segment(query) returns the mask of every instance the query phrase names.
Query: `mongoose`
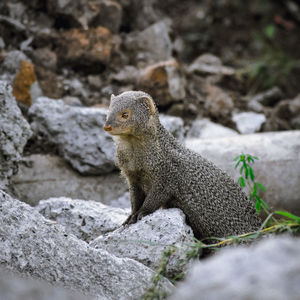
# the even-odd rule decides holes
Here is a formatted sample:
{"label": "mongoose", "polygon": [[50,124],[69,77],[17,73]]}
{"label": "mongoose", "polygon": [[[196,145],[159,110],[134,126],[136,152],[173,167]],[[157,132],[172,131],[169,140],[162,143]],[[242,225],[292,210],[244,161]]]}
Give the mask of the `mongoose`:
{"label": "mongoose", "polygon": [[141,91],[129,91],[116,96],[112,95],[104,130],[112,134],[117,146],[117,165],[127,180],[129,187],[132,212],[124,224],[131,224],[162,207],[166,208],[173,207],[180,208],[184,213],[197,238],[203,238],[212,236],[221,237],[249,232],[258,229],[260,222],[253,205],[238,185],[226,173],[198,154],[184,147],[161,125],[157,108],[151,96]]}

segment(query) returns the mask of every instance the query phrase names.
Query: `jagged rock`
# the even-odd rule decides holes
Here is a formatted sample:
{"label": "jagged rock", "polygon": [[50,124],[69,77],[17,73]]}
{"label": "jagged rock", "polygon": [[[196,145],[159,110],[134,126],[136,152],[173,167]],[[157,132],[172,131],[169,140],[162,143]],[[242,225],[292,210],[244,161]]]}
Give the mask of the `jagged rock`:
{"label": "jagged rock", "polygon": [[94,9],[97,13],[89,22],[89,26],[98,26],[100,25],[107,28],[113,33],[118,33],[121,25],[122,17],[122,7],[118,2],[114,1],[111,1],[105,0],[98,3],[93,3],[93,7]]}
{"label": "jagged rock", "polygon": [[56,287],[49,284],[43,281],[30,278],[24,278],[24,274],[23,276],[14,272],[9,272],[3,268],[0,268],[0,294],[2,300],[21,300],[25,299],[36,300],[72,300],[95,300],[100,298],[90,296],[86,296],[80,293],[76,293],[60,287]]}
{"label": "jagged rock", "polygon": [[68,232],[73,234],[78,238],[87,242],[89,242],[101,235],[114,230],[121,226],[130,213],[129,209],[125,210],[120,208],[114,208],[95,201],[73,200],[75,199],[60,197],[62,198],[49,198],[51,199],[41,201],[36,208],[45,218],[56,221],[64,227]]}
{"label": "jagged rock", "polygon": [[39,48],[34,51],[33,54],[33,60],[34,64],[44,68],[55,72],[57,68],[57,56],[55,52],[46,47],[42,47],[44,48]]}
{"label": "jagged rock", "polygon": [[211,116],[219,118],[231,114],[231,113],[234,108],[234,103],[232,98],[225,91],[218,87],[210,84],[205,84],[204,87],[205,91],[207,95],[205,103],[205,108]]}
{"label": "jagged rock", "polygon": [[265,106],[272,106],[275,104],[282,98],[283,94],[280,88],[275,86],[275,87],[264,92],[256,95],[249,100],[249,103],[258,103]]}
{"label": "jagged rock", "polygon": [[[0,192],[0,209],[2,213],[0,217],[0,262],[3,267],[45,280],[54,284],[58,284],[70,289],[94,296],[111,299],[139,299],[151,283],[151,278],[155,273],[143,265],[131,259],[125,258],[119,258],[103,250],[94,249],[84,242],[69,234],[60,226],[46,219],[33,208],[26,204],[14,199],[7,194]],[[169,291],[173,286],[165,278],[161,284],[162,289]]]}
{"label": "jagged rock", "polygon": [[266,118],[264,114],[260,114],[252,112],[243,112],[239,113],[234,113],[232,117],[232,119],[235,123],[238,130],[241,134],[249,134],[254,133],[260,131],[261,128],[264,122],[265,123],[266,122]]}
{"label": "jagged rock", "polygon": [[204,295],[205,300],[232,299],[246,300],[251,299],[255,300],[268,299],[297,300],[300,296],[299,286],[300,278],[300,253],[299,249],[300,245],[300,239],[289,237],[278,237],[265,240],[248,248],[244,247],[240,247],[233,249],[227,249],[211,258],[196,263],[188,276],[184,282],[179,284],[173,295],[168,299],[172,300],[193,299],[198,299],[200,295]]}
{"label": "jagged rock", "polygon": [[168,250],[169,246],[176,246],[176,251],[171,257],[167,267],[167,276],[171,277],[176,275],[188,267],[184,264],[180,264],[180,260],[184,260],[186,252],[189,250],[189,246],[194,242],[194,236],[191,228],[185,222],[185,216],[181,210],[173,208],[174,209],[165,209],[159,210],[150,215],[144,217],[136,223],[129,226],[123,227],[99,237],[89,244],[97,249],[104,249],[113,254],[119,257],[127,257],[138,261],[153,269],[157,269],[160,265],[162,257],[164,251]]}
{"label": "jagged rock", "polygon": [[169,35],[169,31],[168,27],[164,21],[159,22],[154,24],[142,31],[138,33],[134,33],[127,36],[125,44],[129,54],[133,62],[140,61],[151,63],[155,63],[159,61],[164,61],[170,59],[172,54],[172,44]]}
{"label": "jagged rock", "polygon": [[110,202],[110,206],[120,208],[130,208],[131,206],[130,200],[130,196],[129,192],[126,192],[120,197]]}
{"label": "jagged rock", "polygon": [[158,106],[165,106],[175,101],[179,100],[184,99],[185,95],[185,81],[180,72],[179,64],[174,60],[168,60],[147,67],[141,71],[138,84],[139,89],[143,90],[150,93],[155,100]]}
{"label": "jagged rock", "polygon": [[210,160],[237,180],[240,175],[238,171],[234,167],[235,163],[233,160],[235,156],[244,153],[248,153],[259,158],[253,166],[255,176],[255,180],[263,184],[268,190],[262,194],[262,197],[272,208],[285,209],[297,215],[300,214],[300,154],[300,131],[294,130],[295,131],[276,132],[242,135],[222,138],[202,139],[186,139],[186,146]]}
{"label": "jagged rock", "polygon": [[188,67],[188,71],[191,73],[197,73],[207,75],[215,74],[226,75],[231,75],[235,74],[235,70],[229,67],[223,66],[221,60],[217,57],[211,54],[207,53],[208,54],[203,54],[194,60],[194,62]]}
{"label": "jagged rock", "polygon": [[111,33],[107,28],[100,26],[86,30],[75,28],[61,33],[56,40],[56,51],[59,64],[70,66],[76,70],[86,70],[90,72],[97,73],[103,70],[105,65],[109,63],[113,47],[113,39]]}
{"label": "jagged rock", "polygon": [[292,129],[297,129],[297,125],[295,123],[300,114],[300,94],[293,99],[280,101],[274,108],[269,115],[266,123],[263,128],[266,131],[287,130]]}
{"label": "jagged rock", "polygon": [[[13,90],[13,94],[16,99],[21,102],[28,106],[30,106],[36,99],[42,95],[41,91],[37,85],[37,80],[34,68],[34,65],[30,62],[23,60],[21,62],[20,68],[16,75],[12,84]],[[34,91],[33,95],[32,91]]]}
{"label": "jagged rock", "polygon": [[20,161],[24,146],[32,133],[29,125],[22,115],[20,109],[19,109],[13,96],[11,87],[5,81],[0,81],[0,189],[8,189],[9,181],[12,175],[18,171],[18,162]]}
{"label": "jagged rock", "polygon": [[234,130],[230,128],[225,127],[221,125],[210,121],[211,120],[205,119],[196,119],[192,124],[190,129],[188,130],[187,134],[187,138],[213,138],[238,135],[238,133]]}
{"label": "jagged rock", "polygon": [[100,108],[72,107],[65,105],[62,100],[57,100],[41,97],[36,102],[29,110],[29,115],[32,121],[31,126],[36,139],[41,136],[49,143],[53,144],[58,150],[61,156],[72,165],[72,167],[82,174],[89,175],[98,175],[108,173],[115,169],[114,161],[115,153],[115,147],[111,137],[103,131],[103,126],[106,119],[107,110]]}
{"label": "jagged rock", "polygon": [[15,192],[19,199],[33,206],[38,204],[40,200],[55,197],[69,197],[75,199],[93,200],[99,202],[109,205],[115,200],[124,195],[127,190],[127,185],[118,172],[115,172],[100,176],[81,176],[76,172],[66,163],[64,159],[57,156],[34,154],[24,158],[20,164],[18,173],[12,177],[12,182]]}
{"label": "jagged rock", "polygon": [[160,114],[159,119],[160,117],[161,124],[175,137],[181,141],[183,141],[185,133],[184,123],[182,119],[180,117],[170,116],[164,114]]}

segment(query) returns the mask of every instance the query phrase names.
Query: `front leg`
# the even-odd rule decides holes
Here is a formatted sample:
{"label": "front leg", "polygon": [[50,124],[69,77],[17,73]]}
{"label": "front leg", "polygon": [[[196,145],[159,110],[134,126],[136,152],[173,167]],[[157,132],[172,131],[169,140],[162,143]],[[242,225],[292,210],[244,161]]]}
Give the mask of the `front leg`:
{"label": "front leg", "polygon": [[154,185],[153,187],[147,195],[142,205],[139,209],[135,214],[132,214],[131,218],[127,224],[131,224],[136,223],[138,219],[139,220],[144,216],[152,213],[159,209],[160,207],[164,206],[171,197],[171,195],[163,186],[159,185]]}
{"label": "front leg", "polygon": [[123,225],[135,223],[136,221],[136,215],[137,211],[141,208],[145,199],[145,194],[141,188],[137,183],[131,183],[129,186],[130,197],[131,205],[131,213],[124,223],[123,224]]}

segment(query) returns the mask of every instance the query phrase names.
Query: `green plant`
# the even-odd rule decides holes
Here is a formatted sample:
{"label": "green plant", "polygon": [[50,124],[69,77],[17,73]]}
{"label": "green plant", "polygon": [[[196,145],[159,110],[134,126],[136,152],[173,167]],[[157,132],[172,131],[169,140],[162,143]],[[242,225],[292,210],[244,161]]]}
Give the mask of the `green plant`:
{"label": "green plant", "polygon": [[294,59],[289,56],[282,45],[278,42],[279,38],[277,38],[277,28],[273,23],[269,23],[258,32],[254,34],[253,40],[259,54],[254,59],[244,62],[245,67],[241,68],[237,73],[247,78],[248,86],[251,93],[255,93],[258,90],[268,89],[276,85],[283,86],[288,88],[291,83],[291,74],[294,69],[298,69],[300,66],[300,61]]}
{"label": "green plant", "polygon": [[249,187],[250,191],[249,198],[255,202],[255,207],[259,215],[262,207],[268,214],[270,213],[270,209],[268,205],[258,194],[260,190],[265,191],[266,191],[266,188],[259,182],[255,180],[255,177],[253,169],[250,164],[254,164],[255,160],[258,160],[258,158],[249,154],[241,154],[234,158],[234,161],[237,161],[235,168],[238,168],[239,164],[240,166],[240,175],[241,175],[238,180],[239,185],[243,188],[247,186]]}

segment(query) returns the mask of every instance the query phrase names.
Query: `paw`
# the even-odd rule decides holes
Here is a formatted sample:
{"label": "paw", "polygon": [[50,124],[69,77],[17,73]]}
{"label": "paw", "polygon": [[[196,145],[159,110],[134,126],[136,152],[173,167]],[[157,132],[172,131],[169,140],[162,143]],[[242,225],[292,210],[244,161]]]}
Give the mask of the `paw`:
{"label": "paw", "polygon": [[122,225],[128,225],[133,224],[137,222],[137,213],[136,213],[129,215],[129,216],[126,220]]}

